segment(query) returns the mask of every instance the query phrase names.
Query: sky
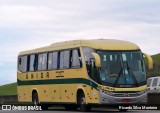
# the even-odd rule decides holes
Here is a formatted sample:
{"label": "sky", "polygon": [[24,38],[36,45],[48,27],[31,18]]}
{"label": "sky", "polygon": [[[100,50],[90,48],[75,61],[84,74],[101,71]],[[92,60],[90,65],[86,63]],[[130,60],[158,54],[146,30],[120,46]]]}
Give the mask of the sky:
{"label": "sky", "polygon": [[160,0],[0,0],[0,85],[16,82],[17,60],[18,53],[25,50],[37,48],[49,45],[53,43],[58,42],[69,40],[86,39],[117,39],[130,41],[136,44],[140,47],[142,51],[151,55],[160,53]]}

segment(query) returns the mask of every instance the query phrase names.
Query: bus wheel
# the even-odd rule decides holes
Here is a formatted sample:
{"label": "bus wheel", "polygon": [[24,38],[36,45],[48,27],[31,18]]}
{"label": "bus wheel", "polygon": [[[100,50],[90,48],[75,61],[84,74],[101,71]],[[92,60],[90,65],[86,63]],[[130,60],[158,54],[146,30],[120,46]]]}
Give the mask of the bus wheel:
{"label": "bus wheel", "polygon": [[[34,106],[39,106],[40,105],[39,102],[38,96],[37,92],[34,92],[32,96],[32,102]],[[42,110],[48,110],[48,106],[46,105],[41,105]]]}
{"label": "bus wheel", "polygon": [[86,103],[86,99],[84,93],[81,93],[80,96],[79,100],[80,110],[83,112],[87,112],[91,110],[91,106],[87,105]]}
{"label": "bus wheel", "polygon": [[39,104],[38,95],[35,91],[32,96],[32,101],[34,106],[38,106]]}

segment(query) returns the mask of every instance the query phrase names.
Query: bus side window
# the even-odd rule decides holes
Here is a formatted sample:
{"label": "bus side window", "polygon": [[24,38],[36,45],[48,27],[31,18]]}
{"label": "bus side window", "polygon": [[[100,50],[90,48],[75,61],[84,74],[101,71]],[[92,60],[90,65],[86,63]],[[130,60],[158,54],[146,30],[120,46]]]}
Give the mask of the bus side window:
{"label": "bus side window", "polygon": [[46,70],[47,68],[47,53],[41,53],[43,54],[39,54],[38,57],[38,70]]}
{"label": "bus side window", "polygon": [[[91,48],[87,47],[83,47],[82,49],[85,61],[88,75],[93,79],[95,78],[93,77],[97,75],[91,73],[93,72],[92,69],[92,64],[94,64],[93,61],[94,58],[92,54],[91,53],[95,51]],[[93,65],[93,67],[94,67],[94,66]]]}
{"label": "bus side window", "polygon": [[46,70],[47,68],[47,53],[44,53],[43,56],[42,69],[42,70]]}
{"label": "bus side window", "polygon": [[80,53],[78,49],[73,49],[72,52],[72,58],[71,67],[74,68],[78,68],[82,67],[82,63]]}
{"label": "bus side window", "polygon": [[19,71],[24,72],[28,71],[27,70],[27,56],[22,56],[18,58],[18,67]]}
{"label": "bus side window", "polygon": [[60,54],[60,69],[66,69],[70,67],[70,51],[68,50],[64,50],[66,51],[61,51]]}
{"label": "bus side window", "polygon": [[57,69],[58,59],[58,52],[51,52],[53,53],[49,53],[48,63],[48,67],[49,71],[51,69]]}
{"label": "bus side window", "polygon": [[30,66],[29,64],[30,68],[29,66],[29,71],[35,71],[34,64],[35,59],[35,55],[30,55]]}
{"label": "bus side window", "polygon": [[64,52],[64,58],[63,56],[64,62],[63,61],[64,65],[63,66],[65,67],[62,67],[66,69],[69,68],[70,64],[70,52],[71,51],[67,50],[65,51]]}
{"label": "bus side window", "polygon": [[52,69],[53,59],[53,53],[49,53],[48,58],[48,68],[49,70]]}
{"label": "bus side window", "polygon": [[53,65],[52,63],[53,69],[57,69],[58,64],[57,66],[58,63],[57,61],[58,59],[58,52],[53,52]]}

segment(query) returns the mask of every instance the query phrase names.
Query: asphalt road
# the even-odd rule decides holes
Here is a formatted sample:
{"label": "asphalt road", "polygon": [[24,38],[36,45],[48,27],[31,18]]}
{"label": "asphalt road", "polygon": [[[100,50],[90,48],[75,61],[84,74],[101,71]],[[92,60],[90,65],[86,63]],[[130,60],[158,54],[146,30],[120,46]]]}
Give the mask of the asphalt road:
{"label": "asphalt road", "polygon": [[[103,108],[93,108],[91,112],[86,112],[87,113],[160,113],[160,111],[158,110],[129,110],[126,112],[119,112],[119,110],[115,109],[110,109],[112,108],[108,109],[103,109],[105,108],[101,109]],[[63,108],[52,108],[52,109],[45,111],[4,111],[0,110],[0,113],[23,113],[21,112],[26,113],[82,113],[83,112],[78,111],[67,111]],[[84,111],[83,113],[86,113]]]}

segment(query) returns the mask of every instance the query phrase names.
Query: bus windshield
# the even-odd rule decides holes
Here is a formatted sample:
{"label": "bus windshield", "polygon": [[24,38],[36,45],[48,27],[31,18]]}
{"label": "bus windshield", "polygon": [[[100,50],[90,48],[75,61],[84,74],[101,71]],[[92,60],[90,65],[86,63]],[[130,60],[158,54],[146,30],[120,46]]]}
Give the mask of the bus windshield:
{"label": "bus windshield", "polygon": [[98,50],[97,52],[100,56],[101,60],[101,68],[99,74],[100,82],[104,85],[106,85],[116,87],[134,87],[146,84],[146,75],[145,66],[143,58],[141,51],[128,51],[130,52],[122,51],[118,52],[116,51],[114,52],[110,51],[112,52]]}

